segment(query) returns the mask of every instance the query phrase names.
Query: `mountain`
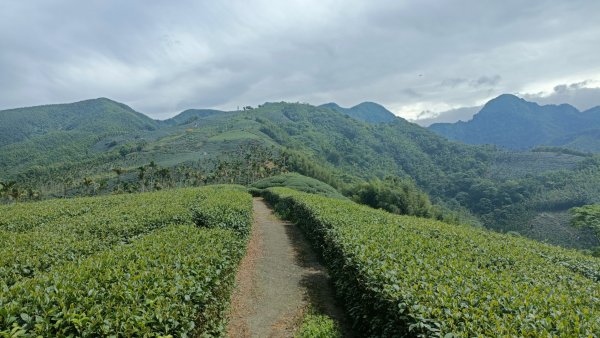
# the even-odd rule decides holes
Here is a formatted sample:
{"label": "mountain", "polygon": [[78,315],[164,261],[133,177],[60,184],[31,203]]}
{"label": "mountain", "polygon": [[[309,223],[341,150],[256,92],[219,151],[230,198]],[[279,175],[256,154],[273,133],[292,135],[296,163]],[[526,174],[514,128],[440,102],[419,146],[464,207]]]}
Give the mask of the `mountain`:
{"label": "mountain", "polygon": [[43,166],[53,163],[74,161],[85,158],[91,152],[97,151],[95,145],[108,137],[153,131],[159,128],[159,123],[143,114],[135,111],[126,105],[104,98],[101,98],[66,104],[59,104],[4,110],[0,112],[0,172],[9,173],[20,172],[29,168],[33,165]]}
{"label": "mountain", "polygon": [[158,123],[145,115],[137,112],[125,105],[105,98],[99,98],[68,104],[60,104],[4,110],[0,112],[0,146],[11,144],[54,133],[67,132],[84,132],[96,134],[129,132],[139,130],[152,130],[158,128]]}
{"label": "mountain", "polygon": [[[568,217],[559,216],[562,221],[551,229],[531,226],[532,219],[545,212],[558,212],[566,216],[568,208],[600,202],[600,160],[583,154],[552,153],[552,149],[534,152],[513,152],[449,141],[427,129],[393,115],[387,123],[374,124],[348,115],[348,111],[378,111],[389,117],[390,113],[368,103],[345,110],[330,104],[323,106],[284,102],[266,103],[254,109],[228,112],[199,109],[188,110],[167,121],[155,121],[120,104],[104,98],[66,105],[24,108],[27,118],[20,121],[24,136],[9,138],[12,143],[0,145],[0,181],[16,181],[17,185],[44,191],[46,195],[64,196],[66,190],[89,191],[82,183],[87,177],[102,183],[101,193],[110,193],[117,184],[127,191],[140,191],[140,169],[154,163],[149,172],[164,168],[162,180],[177,177],[177,184],[203,184],[207,182],[247,184],[268,176],[269,169],[281,162],[287,170],[320,180],[351,196],[354,186],[379,180],[384,183],[374,185],[384,189],[395,184],[403,191],[389,192],[398,198],[411,195],[411,184],[429,195],[433,203],[456,214],[456,221],[478,223],[500,231],[516,231],[524,235],[574,247],[585,247],[583,239],[590,237],[568,226]],[[16,128],[17,114],[0,112],[0,127],[10,123]],[[262,156],[264,160],[258,164],[247,162]],[[529,107],[528,103],[517,98],[516,103]],[[585,142],[580,136],[568,142]],[[258,167],[255,177],[247,174]],[[41,120],[46,129],[38,128]]]}
{"label": "mountain", "polygon": [[600,151],[599,145],[597,141],[592,144],[586,141],[577,141],[577,139],[588,140],[591,134],[593,138],[600,130],[600,106],[581,113],[574,107],[568,104],[554,105],[540,105],[525,100],[513,95],[504,94],[488,102],[470,121],[464,122],[432,124],[429,129],[452,140],[461,141],[470,144],[492,144],[511,149],[522,150],[541,145],[564,146],[587,151]]}
{"label": "mountain", "polygon": [[[16,140],[11,144],[0,146],[0,180],[10,178],[41,165],[46,168],[63,167],[86,167],[99,166],[93,170],[108,170],[112,167],[136,167],[154,161],[161,165],[169,166],[205,158],[203,165],[247,142],[255,141],[278,148],[294,149],[323,165],[338,168],[339,172],[355,177],[384,177],[388,175],[411,177],[422,187],[433,190],[434,186],[445,184],[451,180],[447,173],[459,172],[480,166],[474,158],[485,158],[485,152],[470,146],[452,143],[421,127],[396,116],[381,106],[373,103],[364,103],[348,109],[336,108],[332,105],[317,107],[306,104],[281,103],[266,103],[253,110],[229,112],[199,109],[187,110],[172,119],[158,123],[142,115],[147,124],[136,125],[129,122],[129,117],[139,114],[124,108],[119,112],[114,111],[115,107],[126,107],[105,99],[100,99],[67,105],[35,107],[23,109],[32,119],[21,122],[30,129],[35,131],[36,111],[45,121],[48,107],[52,110],[55,131]],[[64,128],[79,112],[108,118],[78,123],[77,128]],[[348,118],[346,113],[390,122],[376,126],[359,118]],[[0,126],[5,124],[4,118],[13,116],[0,113]],[[122,129],[115,128],[122,124]]]}
{"label": "mountain", "polygon": [[371,123],[385,123],[394,121],[397,117],[395,115],[384,107],[376,103],[370,102],[364,102],[350,108],[343,108],[335,103],[329,103],[319,106],[319,108],[327,108],[344,114],[356,119]]}

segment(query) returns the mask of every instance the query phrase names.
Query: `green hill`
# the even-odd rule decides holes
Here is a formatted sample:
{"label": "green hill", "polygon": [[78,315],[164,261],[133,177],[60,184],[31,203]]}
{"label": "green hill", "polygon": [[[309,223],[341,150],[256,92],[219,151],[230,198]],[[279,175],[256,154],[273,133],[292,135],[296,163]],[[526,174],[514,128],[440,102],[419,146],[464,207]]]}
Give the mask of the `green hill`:
{"label": "green hill", "polygon": [[155,130],[158,126],[157,122],[123,104],[103,98],[67,104],[61,104],[4,110],[0,112],[0,146],[16,143],[54,133],[69,132],[77,132],[90,133],[94,135],[101,135],[107,133],[119,133],[143,130]]}
{"label": "green hill", "polygon": [[[67,104],[62,104],[5,110],[0,112],[0,152],[2,159],[0,163],[0,171],[6,173],[16,173],[21,172],[36,165],[45,165],[82,160],[98,150],[94,145],[100,143],[109,136],[128,135],[153,131],[159,127],[159,123],[123,104],[103,98]],[[100,151],[105,151],[107,147],[100,147]],[[105,141],[108,146],[113,141]]]}
{"label": "green hill", "polygon": [[[514,152],[452,142],[428,130],[398,117],[388,122],[370,123],[330,108],[294,103],[266,103],[256,108],[231,112],[208,110],[188,110],[170,120],[157,122],[109,100],[99,99],[62,106],[67,112],[56,112],[57,106],[25,108],[30,120],[22,120],[26,130],[35,130],[31,125],[38,110],[42,120],[47,119],[47,107],[51,107],[56,120],[51,123],[54,129],[44,134],[29,132],[30,137],[0,147],[0,181],[16,180],[24,189],[40,190],[41,194],[59,196],[120,191],[144,191],[171,186],[199,185],[209,183],[240,183],[246,185],[286,171],[293,171],[320,180],[351,196],[351,188],[362,182],[378,179],[393,182],[413,181],[419,189],[427,193],[432,203],[454,214],[453,218],[462,222],[473,219],[472,213],[486,226],[502,231],[517,231],[524,234],[537,215],[544,212],[560,212],[572,207],[600,202],[600,161],[585,154],[552,153],[552,147],[542,152]],[[0,126],[17,115],[4,112],[0,116]],[[74,118],[81,109],[83,115],[96,117],[95,122]],[[73,129],[59,129],[73,120],[79,121]],[[569,239],[556,244],[575,246]],[[399,185],[410,190],[411,184]]]}
{"label": "green hill", "polygon": [[335,103],[330,103],[324,104],[319,106],[319,108],[328,108],[347,115],[359,120],[372,123],[390,122],[395,120],[396,116],[384,107],[376,103],[370,102],[364,102],[350,108],[343,108]]}

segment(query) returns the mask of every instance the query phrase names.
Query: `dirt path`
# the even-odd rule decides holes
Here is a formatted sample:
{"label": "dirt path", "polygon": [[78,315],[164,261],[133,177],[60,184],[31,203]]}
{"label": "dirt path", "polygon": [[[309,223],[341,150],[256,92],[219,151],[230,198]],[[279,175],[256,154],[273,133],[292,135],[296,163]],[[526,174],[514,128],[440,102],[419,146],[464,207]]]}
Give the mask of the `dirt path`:
{"label": "dirt path", "polygon": [[237,277],[237,286],[232,299],[232,305],[227,333],[231,337],[293,337],[305,311],[311,306],[344,324],[343,312],[335,305],[327,271],[318,261],[309,244],[295,225],[279,220],[261,198],[254,198],[254,224],[247,255],[242,262]]}

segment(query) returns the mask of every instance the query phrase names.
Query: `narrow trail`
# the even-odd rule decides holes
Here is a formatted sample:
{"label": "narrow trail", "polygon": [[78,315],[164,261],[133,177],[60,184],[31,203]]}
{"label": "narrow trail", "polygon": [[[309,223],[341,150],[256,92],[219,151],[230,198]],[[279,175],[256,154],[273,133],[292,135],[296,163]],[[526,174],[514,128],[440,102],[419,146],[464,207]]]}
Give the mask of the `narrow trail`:
{"label": "narrow trail", "polygon": [[236,280],[237,286],[232,297],[232,302],[227,333],[229,337],[293,337],[295,331],[298,327],[306,310],[311,306],[341,323],[344,330],[345,318],[340,308],[336,306],[326,269],[320,264],[310,245],[296,226],[277,218],[261,198],[254,198],[254,221],[252,234],[249,242],[247,255],[242,261]]}

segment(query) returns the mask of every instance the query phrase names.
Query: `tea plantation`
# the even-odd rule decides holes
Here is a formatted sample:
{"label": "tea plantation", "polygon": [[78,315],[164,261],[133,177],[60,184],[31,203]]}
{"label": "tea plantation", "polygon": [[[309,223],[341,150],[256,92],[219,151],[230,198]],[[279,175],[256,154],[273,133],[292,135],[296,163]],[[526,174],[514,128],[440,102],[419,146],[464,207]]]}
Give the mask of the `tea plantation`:
{"label": "tea plantation", "polygon": [[597,337],[600,332],[600,260],[567,250],[516,237],[468,227],[451,225],[426,219],[395,215],[356,204],[348,201],[307,194],[284,188],[270,188],[264,195],[281,214],[298,224],[320,252],[331,273],[338,295],[343,301],[354,323],[354,328],[361,336],[384,337],[420,336],[427,337],[521,336],[530,337],[566,336],[571,337]]}
{"label": "tea plantation", "polygon": [[[44,201],[0,206],[0,337],[75,336],[173,336],[178,337],[221,336],[225,334],[228,308],[238,266],[245,253],[252,222],[252,199],[243,186],[222,185],[146,193]],[[597,337],[600,331],[600,259],[518,237],[465,226],[447,224],[429,219],[397,215],[363,206],[350,201],[306,193],[282,187],[263,189],[262,194],[280,215],[298,224],[328,267],[337,294],[351,320],[352,330],[360,337],[412,337],[539,336]],[[329,318],[309,317],[298,331],[299,336],[337,336],[336,325]]]}
{"label": "tea plantation", "polygon": [[[242,188],[233,186],[182,189],[161,192],[66,200],[54,200],[37,203],[0,206],[0,336],[179,336],[222,335],[224,328],[225,314],[238,264],[245,251],[246,242],[252,218],[252,199]],[[201,225],[193,222],[202,218]]]}

